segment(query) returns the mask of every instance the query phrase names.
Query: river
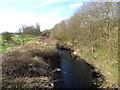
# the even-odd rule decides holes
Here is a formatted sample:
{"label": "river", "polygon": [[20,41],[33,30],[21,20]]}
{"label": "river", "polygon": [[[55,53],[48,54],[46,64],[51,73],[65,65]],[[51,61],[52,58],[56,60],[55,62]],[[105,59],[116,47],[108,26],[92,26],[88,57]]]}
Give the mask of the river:
{"label": "river", "polygon": [[61,71],[61,79],[62,79],[59,83],[59,88],[96,88],[93,84],[92,70],[83,60],[79,60],[79,61],[72,58],[71,56],[71,52],[68,50],[60,50],[59,53],[60,51],[61,59],[61,67],[60,65]]}

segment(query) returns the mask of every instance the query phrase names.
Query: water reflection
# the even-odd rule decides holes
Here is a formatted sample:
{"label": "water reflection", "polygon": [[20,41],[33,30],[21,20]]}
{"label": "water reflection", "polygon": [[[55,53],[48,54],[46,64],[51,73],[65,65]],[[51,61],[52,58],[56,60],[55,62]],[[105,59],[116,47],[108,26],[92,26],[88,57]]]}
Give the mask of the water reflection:
{"label": "water reflection", "polygon": [[92,79],[93,79],[92,77],[92,73],[90,68],[81,60],[82,61],[74,60],[71,56],[70,51],[66,50],[61,50],[60,53],[62,58],[61,65],[61,72],[62,80],[60,81],[59,88],[86,88],[93,87]]}

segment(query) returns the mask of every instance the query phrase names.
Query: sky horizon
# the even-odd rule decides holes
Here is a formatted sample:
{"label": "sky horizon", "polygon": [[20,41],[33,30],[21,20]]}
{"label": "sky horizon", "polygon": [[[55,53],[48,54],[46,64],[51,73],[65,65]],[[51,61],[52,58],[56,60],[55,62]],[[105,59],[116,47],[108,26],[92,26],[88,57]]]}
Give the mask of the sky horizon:
{"label": "sky horizon", "polygon": [[40,25],[41,31],[46,30],[44,29],[49,29],[53,28],[54,25],[65,19],[67,19],[72,16],[77,9],[79,7],[83,5],[83,2],[89,1],[87,0],[80,0],[82,1],[76,0],[44,0],[0,0],[0,33],[7,31],[10,32],[16,32],[23,26],[21,25],[31,26],[29,25],[34,25],[38,22]]}
{"label": "sky horizon", "polygon": [[[96,1],[94,0],[0,0],[0,33],[7,31],[10,32],[17,32],[22,26],[23,25],[28,25],[26,26],[34,25],[38,22],[40,25],[41,31],[46,30],[44,29],[49,29],[53,28],[53,26],[63,20],[70,18],[80,6],[82,6],[84,2]],[[105,0],[100,0],[103,1]],[[112,0],[114,1],[116,0]]]}

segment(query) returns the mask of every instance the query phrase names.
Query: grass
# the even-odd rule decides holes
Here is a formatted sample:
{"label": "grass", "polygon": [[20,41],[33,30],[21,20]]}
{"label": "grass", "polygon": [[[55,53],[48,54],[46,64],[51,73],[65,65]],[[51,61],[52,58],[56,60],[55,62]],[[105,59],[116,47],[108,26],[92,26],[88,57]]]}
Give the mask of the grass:
{"label": "grass", "polygon": [[116,88],[116,86],[118,83],[118,63],[117,58],[118,60],[117,56],[118,57],[116,52],[111,51],[109,52],[110,51],[103,49],[105,50],[101,49],[97,49],[94,53],[88,52],[84,50],[82,51],[84,52],[78,52],[83,56],[86,61],[92,64],[97,68],[99,69],[101,73],[105,76],[105,82],[103,83],[107,83],[103,86],[105,87],[110,86],[110,87],[114,87],[114,86],[111,85],[115,85]]}
{"label": "grass", "polygon": [[24,37],[18,35],[14,35],[16,36],[12,37],[13,41],[8,42],[4,40],[2,40],[2,36],[0,36],[0,53],[5,52],[7,52],[13,49],[14,47],[24,44],[33,39],[37,37],[33,36],[29,36],[25,35]]}

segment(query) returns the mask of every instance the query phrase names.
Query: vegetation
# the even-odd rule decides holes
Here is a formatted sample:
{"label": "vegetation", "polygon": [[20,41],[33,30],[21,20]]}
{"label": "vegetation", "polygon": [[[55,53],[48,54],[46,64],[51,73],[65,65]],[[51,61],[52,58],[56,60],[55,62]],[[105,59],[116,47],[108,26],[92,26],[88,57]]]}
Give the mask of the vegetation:
{"label": "vegetation", "polygon": [[3,32],[2,35],[2,40],[5,41],[12,41],[12,37],[13,37],[12,33],[7,32]]}
{"label": "vegetation", "polygon": [[3,32],[1,36],[0,37],[0,53],[3,52],[9,51],[13,49],[13,47],[15,47],[26,43],[35,38],[40,37],[49,37],[50,35],[50,30],[46,30],[42,32],[40,32],[40,27],[38,23],[37,22],[36,27],[32,26],[25,26],[21,28],[23,29],[19,29],[18,33]]}
{"label": "vegetation", "polygon": [[50,37],[50,30],[46,30],[42,32],[41,31],[41,36],[46,37]]}
{"label": "vegetation", "polygon": [[[24,44],[33,39],[39,36],[42,36],[42,32],[40,31],[40,27],[39,23],[36,23],[36,26],[29,26],[23,25],[22,28],[21,27],[17,33],[3,32],[1,36],[0,37],[0,54],[2,52],[6,52],[12,50],[14,46],[15,47],[18,46],[22,44]],[[45,35],[43,36],[48,36],[48,33],[47,35],[45,31],[44,33]]]}
{"label": "vegetation", "polygon": [[21,29],[19,29],[19,34],[22,35],[35,35],[33,36],[38,35],[39,36],[41,34],[40,27],[39,23],[36,23],[36,26],[30,25],[32,26],[29,26],[23,25]]}
{"label": "vegetation", "polygon": [[[3,74],[3,87],[8,88],[16,88],[18,89],[27,87],[28,88],[54,88],[56,82],[58,78],[58,76],[54,71],[59,68],[60,64],[60,57],[58,52],[57,51],[55,45],[59,48],[63,47],[66,48],[70,49],[73,51],[72,55],[76,55],[81,57],[82,58],[88,63],[95,67],[96,71],[99,71],[103,76],[105,81],[103,83],[102,88],[107,88],[118,87],[118,32],[118,3],[116,2],[92,2],[87,3],[84,3],[84,5],[78,9],[72,17],[66,20],[64,20],[57,24],[50,30],[46,30],[42,32],[40,30],[40,26],[37,22],[36,26],[27,26],[25,25],[20,28],[18,34],[20,35],[13,35],[7,32],[3,33],[3,34],[0,38],[0,52],[4,53],[3,54],[3,62],[2,66]],[[20,47],[16,47],[13,51],[11,49],[16,46]],[[46,37],[51,37],[47,40]],[[32,38],[36,38],[37,35],[37,40]],[[10,51],[11,52],[6,52],[6,51]],[[56,40],[58,41],[53,41]]]}
{"label": "vegetation", "polygon": [[[30,88],[53,88],[55,87],[54,83],[55,84],[58,78],[58,74],[54,72],[58,71],[55,69],[59,68],[60,62],[60,56],[55,48],[53,43],[49,43],[52,42],[49,40],[50,42],[46,41],[43,39],[45,41],[44,43],[41,38],[40,41],[42,42],[36,42],[40,39],[36,39],[29,43],[21,46],[12,51],[8,53],[5,53],[3,57],[2,71],[3,79],[2,77],[3,85],[2,83],[3,88],[19,89]],[[47,47],[48,45],[49,44],[49,47]],[[52,46],[53,44],[54,46]]]}
{"label": "vegetation", "polygon": [[2,38],[5,37],[4,35],[2,36],[0,36],[0,53],[9,51],[13,49],[15,47],[26,43],[35,38],[37,37],[33,36],[24,35],[24,37],[20,35],[12,35],[11,39],[9,40],[11,41],[8,41]]}
{"label": "vegetation", "polygon": [[85,59],[88,62],[92,64],[98,69],[99,69],[101,73],[105,76],[106,80],[104,83],[103,87],[108,87],[117,86],[118,84],[118,60],[117,56],[118,46],[118,16],[117,18],[118,12],[118,3],[116,2],[92,2],[88,3],[85,3],[70,19],[66,20],[64,20],[58,24],[56,24],[52,30],[51,35],[51,37],[58,40],[60,44],[64,46],[67,45],[71,47],[77,55],[79,55]]}

